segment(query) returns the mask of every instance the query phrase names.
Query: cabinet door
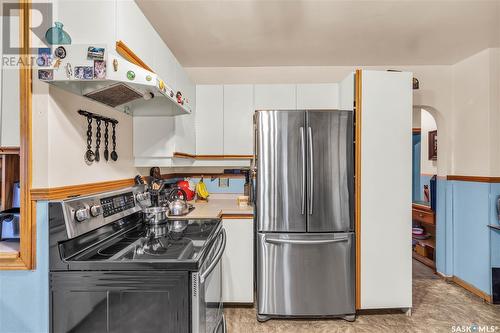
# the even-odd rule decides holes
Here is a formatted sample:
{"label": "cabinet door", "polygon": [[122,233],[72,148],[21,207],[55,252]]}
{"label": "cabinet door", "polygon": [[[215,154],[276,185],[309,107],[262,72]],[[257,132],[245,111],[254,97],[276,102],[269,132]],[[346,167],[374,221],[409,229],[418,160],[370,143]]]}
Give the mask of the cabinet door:
{"label": "cabinet door", "polygon": [[175,148],[175,117],[165,117],[159,116],[157,117],[133,117],[133,152],[135,158],[163,158],[172,156]]}
{"label": "cabinet door", "polygon": [[255,110],[293,110],[297,108],[296,99],[296,85],[292,84],[260,84],[254,86],[254,92]]}
{"label": "cabinet door", "polygon": [[[361,254],[360,293],[362,309],[385,308],[405,308],[412,306],[412,272],[411,231],[412,155],[411,150],[412,134],[412,73],[402,72],[363,71],[362,76],[361,134]],[[381,190],[384,194],[384,201],[391,203],[390,208],[381,204]]]}
{"label": "cabinet door", "polygon": [[0,145],[4,147],[19,147],[20,143],[20,105],[19,72],[18,68],[4,66],[2,72],[1,78],[2,82],[1,89],[2,87],[1,112],[1,134]]}
{"label": "cabinet door", "polygon": [[355,75],[352,71],[346,78],[340,82],[339,87],[339,96],[340,104],[339,106],[341,110],[354,110],[355,86],[355,81],[354,79]]}
{"label": "cabinet door", "polygon": [[224,154],[227,155],[251,155],[253,152],[253,123],[252,119],[254,111],[253,102],[253,85],[224,85],[224,92]]}
{"label": "cabinet door", "polygon": [[310,110],[319,109],[338,109],[339,105],[339,87],[337,83],[326,83],[322,84],[297,84],[297,109],[306,109]]}
{"label": "cabinet door", "polygon": [[196,112],[196,154],[201,155],[210,154],[219,155],[223,155],[223,85],[198,85],[196,88],[196,103],[197,107]]}
{"label": "cabinet door", "polygon": [[227,234],[227,242],[225,251],[222,260],[223,284],[223,302],[248,303],[253,303],[254,299],[253,287],[254,287],[253,238],[254,232],[252,219],[223,219],[223,226]]}

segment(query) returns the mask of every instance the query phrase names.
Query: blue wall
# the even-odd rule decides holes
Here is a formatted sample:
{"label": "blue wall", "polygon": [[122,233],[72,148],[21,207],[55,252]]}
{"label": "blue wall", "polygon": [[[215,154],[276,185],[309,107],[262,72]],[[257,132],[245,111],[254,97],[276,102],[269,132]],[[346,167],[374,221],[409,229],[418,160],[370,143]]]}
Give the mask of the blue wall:
{"label": "blue wall", "polygon": [[48,206],[46,202],[41,202],[37,204],[36,248],[36,270],[32,271],[0,271],[0,333],[41,333],[48,332],[49,311],[48,282]]}
{"label": "blue wall", "polygon": [[500,194],[500,184],[493,184],[476,182],[449,181],[439,178],[437,184],[436,235],[437,242],[436,255],[436,265],[437,271],[449,276],[455,276],[469,283],[488,294],[491,294],[491,267],[500,267],[500,232],[489,228],[487,224],[494,224],[499,225],[496,209],[496,201]]}
{"label": "blue wall", "polygon": [[489,224],[489,200],[490,184],[486,183],[451,181],[453,200],[452,210],[453,222],[453,275],[469,283],[487,293],[491,295],[490,268],[490,231],[487,225]]}
{"label": "blue wall", "polygon": [[[219,179],[215,179],[213,182],[209,177],[204,178],[204,182],[206,186],[209,193],[244,193],[244,188],[245,178],[229,178],[229,187],[218,187]],[[195,184],[199,182],[201,178],[191,178]]]}
{"label": "blue wall", "polygon": [[420,133],[413,133],[412,164],[412,187],[413,191],[412,198],[413,201],[421,201],[421,197],[420,192],[421,192],[420,179],[420,171],[421,167],[420,163],[421,157],[421,137]]}

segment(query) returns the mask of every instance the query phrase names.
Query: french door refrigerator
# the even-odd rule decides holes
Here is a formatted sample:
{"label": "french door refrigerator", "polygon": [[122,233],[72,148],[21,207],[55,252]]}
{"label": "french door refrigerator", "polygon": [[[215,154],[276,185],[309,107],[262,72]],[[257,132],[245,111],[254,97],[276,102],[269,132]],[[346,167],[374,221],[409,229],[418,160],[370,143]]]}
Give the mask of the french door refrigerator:
{"label": "french door refrigerator", "polygon": [[256,232],[256,270],[258,313],[258,321],[264,321],[274,317],[314,317],[337,316],[354,321],[355,299],[354,194],[354,163],[353,112],[336,110],[312,111],[288,111],[256,111],[254,118],[255,124],[255,165],[257,169],[255,206]]}

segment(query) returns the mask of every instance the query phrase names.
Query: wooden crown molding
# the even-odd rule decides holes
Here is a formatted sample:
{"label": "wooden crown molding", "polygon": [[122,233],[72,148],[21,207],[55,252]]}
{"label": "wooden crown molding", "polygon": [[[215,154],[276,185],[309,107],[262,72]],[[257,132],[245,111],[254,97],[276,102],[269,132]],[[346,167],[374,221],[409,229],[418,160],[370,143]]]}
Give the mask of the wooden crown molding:
{"label": "wooden crown molding", "polygon": [[449,175],[445,178],[448,180],[475,182],[496,183],[500,183],[500,177],[479,176],[475,176],[455,175]]}
{"label": "wooden crown molding", "polygon": [[152,69],[121,40],[117,40],[119,41],[116,41],[116,49],[117,53],[130,62],[135,64],[153,73],[154,73],[153,69]]}

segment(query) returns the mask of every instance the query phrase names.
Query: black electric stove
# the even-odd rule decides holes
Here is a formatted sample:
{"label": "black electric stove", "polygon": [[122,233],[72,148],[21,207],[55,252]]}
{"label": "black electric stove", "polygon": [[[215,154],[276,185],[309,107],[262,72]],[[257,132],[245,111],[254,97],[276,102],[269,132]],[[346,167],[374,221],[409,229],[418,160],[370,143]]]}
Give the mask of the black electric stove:
{"label": "black electric stove", "polygon": [[220,219],[198,219],[184,220],[185,228],[178,232],[169,231],[175,220],[167,220],[157,225],[148,225],[143,218],[142,208],[151,204],[146,187],[140,185],[133,187],[92,196],[80,197],[49,203],[50,328],[51,332],[188,332],[211,333],[223,331],[225,326],[222,304],[222,281],[221,258],[225,248],[226,236]]}

